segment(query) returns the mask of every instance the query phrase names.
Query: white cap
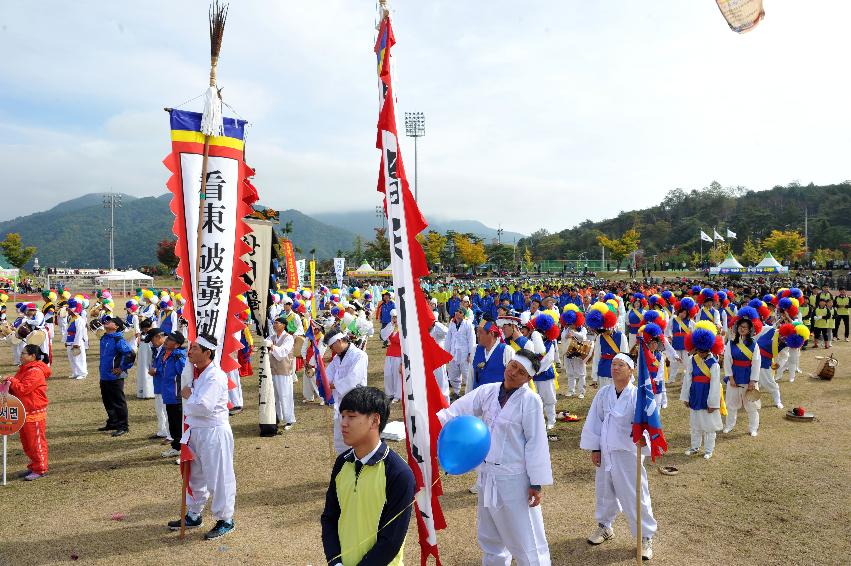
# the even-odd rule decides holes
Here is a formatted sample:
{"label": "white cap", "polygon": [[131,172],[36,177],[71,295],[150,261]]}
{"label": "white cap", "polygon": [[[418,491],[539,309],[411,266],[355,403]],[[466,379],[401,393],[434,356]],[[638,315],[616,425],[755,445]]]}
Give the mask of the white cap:
{"label": "white cap", "polygon": [[391,317],[399,316],[398,315],[397,310],[395,309],[391,309],[390,313]]}
{"label": "white cap", "polygon": [[293,304],[293,300],[288,296],[286,295],[285,294],[281,300],[281,303],[285,304],[289,304],[291,305]]}

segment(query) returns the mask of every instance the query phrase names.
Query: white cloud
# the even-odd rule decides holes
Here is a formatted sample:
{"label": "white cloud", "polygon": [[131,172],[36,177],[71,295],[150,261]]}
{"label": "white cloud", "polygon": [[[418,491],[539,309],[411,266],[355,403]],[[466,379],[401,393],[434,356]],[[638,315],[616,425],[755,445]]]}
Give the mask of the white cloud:
{"label": "white cloud", "polygon": [[[849,81],[843,70],[851,5],[838,0],[806,5],[789,1],[770,2],[765,22],[743,37],[730,32],[712,2],[509,3],[399,2],[395,4],[397,112],[426,111],[427,135],[418,143],[421,201],[426,212],[474,218],[526,233],[542,226],[553,230],[657,203],[671,187],[698,188],[713,180],[760,189],[795,179],[824,183],[846,180],[851,118],[845,110]],[[112,189],[142,196],[162,194],[167,175],[160,162],[169,150],[166,116],[160,108],[195,97],[205,88],[207,73],[206,2],[105,3],[90,1],[68,5],[55,2],[6,6],[0,40],[4,61],[0,82],[0,159],[4,193],[26,186],[28,198],[6,202],[5,217],[34,212],[83,193]],[[305,210],[372,208],[378,201],[375,185],[378,157],[374,145],[377,104],[374,55],[374,10],[370,4],[336,0],[320,3],[232,2],[218,75],[227,101],[250,122],[247,160],[257,169],[260,194],[272,206]],[[404,138],[405,162],[413,175],[413,145]]]}

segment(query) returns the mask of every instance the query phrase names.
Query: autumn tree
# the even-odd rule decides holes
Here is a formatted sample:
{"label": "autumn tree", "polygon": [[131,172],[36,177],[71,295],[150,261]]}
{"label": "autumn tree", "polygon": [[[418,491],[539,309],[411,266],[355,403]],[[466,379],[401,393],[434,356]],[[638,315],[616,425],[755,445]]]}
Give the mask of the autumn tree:
{"label": "autumn tree", "polygon": [[455,245],[456,255],[460,258],[461,262],[471,267],[474,267],[483,263],[486,261],[486,256],[483,243],[480,241],[476,241],[467,234],[455,234]]}
{"label": "autumn tree", "polygon": [[601,235],[597,237],[598,243],[608,250],[611,258],[616,261],[617,270],[619,270],[622,262],[627,256],[638,249],[640,242],[640,234],[636,228],[627,230],[620,238],[610,238],[605,235]]}
{"label": "autumn tree", "polygon": [[843,260],[843,255],[841,251],[822,248],[813,251],[812,258],[815,262],[817,268],[825,268],[829,261]]}
{"label": "autumn tree", "polygon": [[763,250],[761,242],[758,240],[753,240],[750,236],[744,243],[742,252],[740,256],[741,262],[746,266],[752,266],[757,264],[763,257]]}
{"label": "autumn tree", "polygon": [[178,266],[179,260],[176,254],[176,240],[168,239],[163,239],[157,243],[156,256],[161,263],[172,270]]}
{"label": "autumn tree", "polygon": [[418,234],[417,239],[423,248],[428,264],[432,266],[440,264],[443,253],[447,243],[447,238],[438,232],[430,229],[425,235]]}
{"label": "autumn tree", "polygon": [[804,237],[797,231],[786,231],[772,230],[769,236],[764,239],[762,244],[765,249],[771,252],[778,261],[790,261],[802,256],[804,254],[805,244]]}
{"label": "autumn tree", "polygon": [[532,254],[528,246],[524,247],[523,261],[523,265],[524,269],[528,272],[532,271],[534,266],[533,263],[533,259]]}
{"label": "autumn tree", "polygon": [[0,241],[0,249],[5,257],[14,267],[20,269],[36,255],[37,249],[33,246],[24,246],[20,234],[16,233],[8,233],[3,241]]}
{"label": "autumn tree", "polygon": [[716,246],[710,249],[708,253],[710,261],[714,265],[721,263],[726,257],[730,250],[730,244],[726,242],[719,242]]}

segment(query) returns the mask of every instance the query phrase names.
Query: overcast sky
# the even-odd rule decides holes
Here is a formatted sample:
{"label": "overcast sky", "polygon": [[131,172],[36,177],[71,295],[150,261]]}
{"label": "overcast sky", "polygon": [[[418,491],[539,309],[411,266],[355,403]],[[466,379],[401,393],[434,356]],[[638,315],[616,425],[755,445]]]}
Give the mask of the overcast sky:
{"label": "overcast sky", "polygon": [[[426,214],[475,219],[527,234],[541,227],[556,230],[658,203],[668,190],[700,188],[713,181],[760,190],[791,181],[829,183],[850,179],[848,31],[851,20],[851,2],[766,0],[767,17],[754,31],[740,36],[730,31],[713,0],[520,2],[461,2],[396,0],[394,10],[397,110],[426,112],[426,137],[419,142],[420,202]],[[0,220],[31,213],[86,193],[114,190],[140,196],[164,194],[167,172],[160,162],[170,150],[166,106],[175,106],[204,92],[209,68],[206,1],[152,2],[8,2],[0,15],[0,183]],[[256,185],[265,204],[304,211],[370,209],[380,202],[375,186],[379,155],[374,148],[377,107],[374,47],[375,4],[369,1],[265,2],[242,0],[231,5],[218,74],[225,101],[250,122],[246,160],[257,169]],[[413,145],[403,146],[409,173],[413,175]],[[182,108],[201,111],[200,98]]]}

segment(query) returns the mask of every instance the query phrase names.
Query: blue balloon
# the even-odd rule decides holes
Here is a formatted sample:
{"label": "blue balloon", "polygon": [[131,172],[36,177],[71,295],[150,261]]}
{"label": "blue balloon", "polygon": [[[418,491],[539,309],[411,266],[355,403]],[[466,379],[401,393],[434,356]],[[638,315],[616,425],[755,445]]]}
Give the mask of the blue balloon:
{"label": "blue balloon", "polygon": [[490,433],[483,421],[477,417],[465,415],[452,419],[444,425],[438,438],[438,458],[441,465],[448,474],[457,475],[464,474],[474,469],[483,462],[489,451],[491,440]]}

